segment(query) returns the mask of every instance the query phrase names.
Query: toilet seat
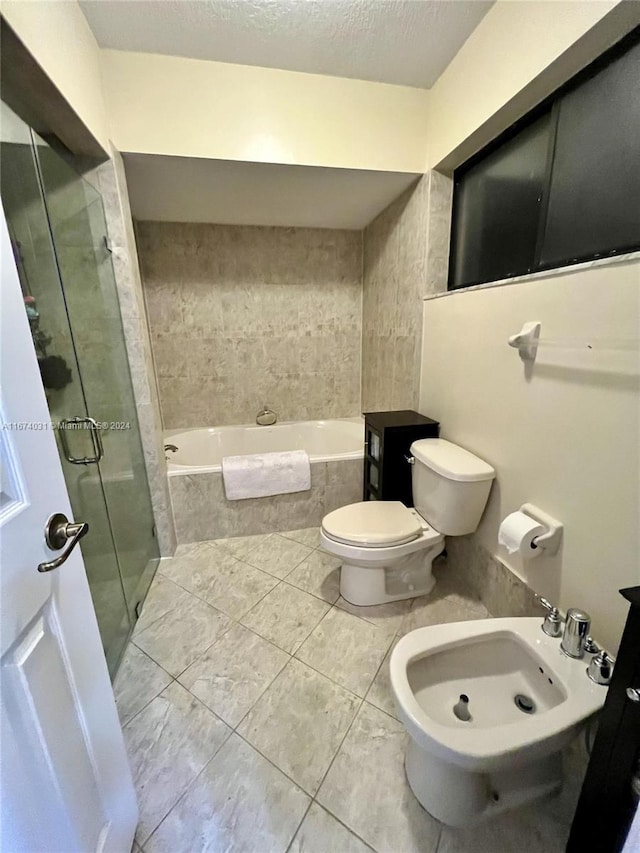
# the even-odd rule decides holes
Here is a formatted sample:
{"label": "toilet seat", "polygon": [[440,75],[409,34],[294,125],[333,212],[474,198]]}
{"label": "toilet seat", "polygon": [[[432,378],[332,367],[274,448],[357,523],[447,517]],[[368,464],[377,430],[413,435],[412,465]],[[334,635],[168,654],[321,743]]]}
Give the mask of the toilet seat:
{"label": "toilet seat", "polygon": [[342,544],[371,548],[384,548],[406,544],[417,539],[423,531],[423,526],[418,519],[417,513],[413,513],[398,501],[367,501],[352,504],[342,507],[326,515],[322,522],[322,530],[329,539]]}

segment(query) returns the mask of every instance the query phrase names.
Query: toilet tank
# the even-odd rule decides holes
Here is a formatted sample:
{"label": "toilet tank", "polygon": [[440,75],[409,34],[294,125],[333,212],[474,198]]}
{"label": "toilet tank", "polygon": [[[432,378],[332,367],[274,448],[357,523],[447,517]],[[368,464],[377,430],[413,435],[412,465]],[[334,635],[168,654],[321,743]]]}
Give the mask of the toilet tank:
{"label": "toilet tank", "polygon": [[444,439],[434,438],[415,441],[410,448],[415,461],[412,470],[412,481],[414,505],[418,512],[439,532],[446,535],[464,535],[476,530],[486,504],[495,472],[491,466],[470,452]]}

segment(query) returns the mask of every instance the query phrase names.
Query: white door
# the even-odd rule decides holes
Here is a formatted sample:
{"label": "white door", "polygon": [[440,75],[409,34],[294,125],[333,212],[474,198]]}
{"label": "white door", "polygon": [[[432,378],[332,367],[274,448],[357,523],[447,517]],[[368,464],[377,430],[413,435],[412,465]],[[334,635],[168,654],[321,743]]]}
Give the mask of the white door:
{"label": "white door", "polygon": [[137,803],[80,549],[76,546],[61,567],[42,573],[36,567],[61,555],[63,550],[50,550],[44,542],[46,520],[56,512],[72,516],[32,341],[4,215],[0,208],[0,476],[0,632],[1,720],[1,826],[0,849],[5,853],[61,853],[104,851],[129,852],[137,822]]}

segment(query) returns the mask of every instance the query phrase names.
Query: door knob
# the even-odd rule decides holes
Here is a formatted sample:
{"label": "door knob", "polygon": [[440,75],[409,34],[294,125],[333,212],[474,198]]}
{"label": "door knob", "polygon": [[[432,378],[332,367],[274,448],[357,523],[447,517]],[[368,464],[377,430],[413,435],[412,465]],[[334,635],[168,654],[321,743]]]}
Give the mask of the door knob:
{"label": "door knob", "polygon": [[41,563],[37,567],[39,572],[47,572],[57,568],[64,563],[78,542],[90,530],[87,522],[71,523],[63,513],[56,513],[49,518],[45,526],[45,542],[50,550],[59,550],[67,546],[63,553],[53,560]]}
{"label": "door knob", "polygon": [[626,694],[628,699],[633,702],[638,703],[640,702],[640,689],[630,687],[626,689]]}

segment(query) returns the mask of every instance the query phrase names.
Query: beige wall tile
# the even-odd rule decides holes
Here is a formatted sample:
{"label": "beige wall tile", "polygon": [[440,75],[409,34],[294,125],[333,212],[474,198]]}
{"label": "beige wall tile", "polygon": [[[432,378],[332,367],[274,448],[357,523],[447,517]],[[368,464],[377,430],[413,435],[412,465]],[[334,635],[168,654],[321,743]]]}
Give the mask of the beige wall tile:
{"label": "beige wall tile", "polygon": [[422,300],[425,295],[446,290],[452,189],[452,180],[438,173],[432,172],[424,176],[383,211],[363,232],[363,332],[362,355],[362,411],[408,408],[417,408],[422,337]]}
{"label": "beige wall tile", "polygon": [[251,423],[264,404],[274,409],[281,420],[347,417],[360,414],[362,291],[362,233],[322,229],[272,228],[180,223],[142,222],[138,224],[139,246],[164,425],[169,429],[216,425]]}

